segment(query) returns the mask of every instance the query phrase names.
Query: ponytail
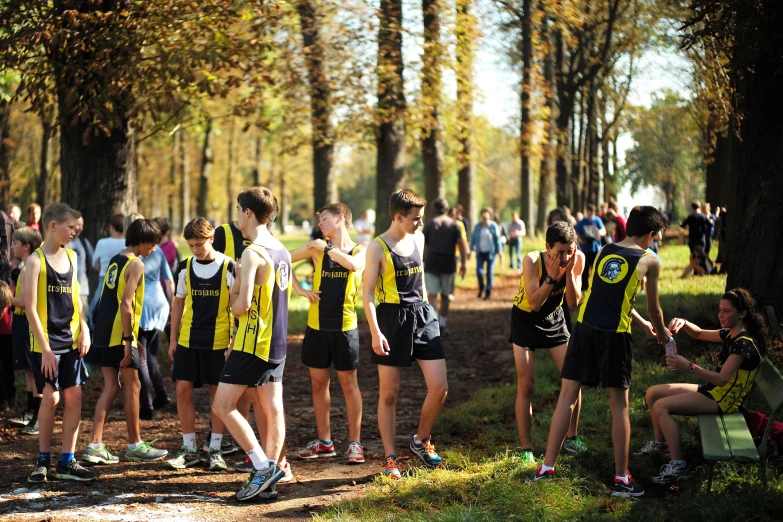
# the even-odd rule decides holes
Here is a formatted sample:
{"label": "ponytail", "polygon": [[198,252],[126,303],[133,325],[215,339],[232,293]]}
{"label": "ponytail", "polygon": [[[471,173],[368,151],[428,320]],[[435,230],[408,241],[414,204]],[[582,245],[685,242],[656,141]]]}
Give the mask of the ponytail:
{"label": "ponytail", "polygon": [[762,356],[766,354],[767,344],[767,329],[766,322],[763,316],[759,313],[757,303],[748,290],[741,288],[735,288],[724,293],[722,299],[730,301],[735,308],[740,312],[744,311],[747,312],[743,322],[748,332],[758,344],[759,350]]}

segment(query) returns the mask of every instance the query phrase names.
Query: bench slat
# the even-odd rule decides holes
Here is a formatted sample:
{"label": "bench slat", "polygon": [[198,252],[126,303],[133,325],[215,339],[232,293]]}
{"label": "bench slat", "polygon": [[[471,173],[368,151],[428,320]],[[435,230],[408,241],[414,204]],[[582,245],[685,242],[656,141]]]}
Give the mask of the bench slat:
{"label": "bench slat", "polygon": [[729,444],[727,440],[723,422],[720,415],[712,414],[702,414],[698,416],[701,443],[705,460],[722,461],[727,461],[732,460],[732,453]]}
{"label": "bench slat", "polygon": [[727,437],[734,460],[744,462],[758,462],[760,458],[752,437],[744,417],[741,413],[723,414],[723,420],[726,430]]}
{"label": "bench slat", "polygon": [[755,383],[773,410],[778,410],[783,404],[783,376],[768,359],[764,359],[761,364],[755,378]]}

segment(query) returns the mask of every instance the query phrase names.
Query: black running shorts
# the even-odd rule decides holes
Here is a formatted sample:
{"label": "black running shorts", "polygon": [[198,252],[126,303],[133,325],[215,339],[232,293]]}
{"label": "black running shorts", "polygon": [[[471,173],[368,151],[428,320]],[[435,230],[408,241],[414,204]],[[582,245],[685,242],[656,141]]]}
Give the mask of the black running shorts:
{"label": "black running shorts", "polygon": [[[107,367],[120,369],[120,362],[124,359],[125,355],[124,346],[120,345],[109,347],[92,347],[85,358],[89,364],[101,367]],[[132,359],[129,365],[123,369],[139,370],[140,361],[138,347],[132,347]],[[149,354],[144,355],[149,357]]]}
{"label": "black running shorts", "polygon": [[62,391],[68,388],[85,384],[89,377],[88,373],[80,356],[78,350],[74,349],[60,355],[55,355],[57,362],[57,373],[54,379],[50,379],[44,376],[41,370],[42,360],[42,354],[37,352],[32,352],[33,373],[36,386],[38,393],[43,393],[44,388],[47,383],[51,385],[56,391]]}
{"label": "black running shorts", "polygon": [[570,337],[562,308],[558,308],[547,317],[537,318],[532,314],[513,306],[511,314],[511,332],[509,342],[532,351],[538,348],[543,349],[550,349],[567,343]]}
{"label": "black running shorts", "polygon": [[218,385],[224,366],[226,349],[220,350],[208,350],[188,348],[178,345],[175,352],[171,378],[175,381],[179,380],[192,382],[195,388],[199,388],[203,385]]}
{"label": "black running shorts", "polygon": [[631,383],[632,359],[632,338],[630,333],[609,332],[598,330],[584,323],[577,323],[569,343],[561,373],[561,378],[578,381],[587,386],[595,386],[599,384],[605,388],[629,388]]}
{"label": "black running shorts", "polygon": [[315,330],[307,326],[302,347],[302,362],[306,367],[321,369],[329,368],[333,365],[337,371],[347,371],[356,370],[359,366],[359,341],[358,328],[346,331],[327,331]]}
{"label": "black running shorts", "polygon": [[232,350],[223,367],[223,371],[220,377],[219,382],[230,384],[244,385],[250,387],[264,386],[269,382],[282,382],[285,365],[285,361],[275,364],[263,360],[255,355],[235,350]]}
{"label": "black running shorts", "polygon": [[390,354],[381,357],[372,350],[371,359],[373,363],[382,365],[400,367],[411,367],[414,360],[438,360],[445,359],[444,352],[441,341],[438,319],[432,307],[428,303],[424,302],[413,305],[400,305],[383,303],[378,305],[376,315],[381,332],[386,338],[389,345]]}
{"label": "black running shorts", "polygon": [[14,315],[12,322],[12,350],[14,361],[14,367],[18,370],[27,370],[32,369],[32,360],[30,348],[30,339],[29,324],[25,315]]}

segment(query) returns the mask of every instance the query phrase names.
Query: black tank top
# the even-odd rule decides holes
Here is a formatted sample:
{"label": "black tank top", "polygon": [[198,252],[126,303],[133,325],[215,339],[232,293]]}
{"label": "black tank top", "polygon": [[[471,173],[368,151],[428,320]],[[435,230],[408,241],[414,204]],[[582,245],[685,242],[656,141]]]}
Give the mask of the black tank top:
{"label": "black tank top", "polygon": [[376,285],[376,298],[379,303],[400,304],[417,304],[423,301],[422,283],[423,271],[421,254],[416,246],[410,256],[401,256],[393,251],[379,235],[376,239],[383,247],[387,262],[385,272],[379,275]]}

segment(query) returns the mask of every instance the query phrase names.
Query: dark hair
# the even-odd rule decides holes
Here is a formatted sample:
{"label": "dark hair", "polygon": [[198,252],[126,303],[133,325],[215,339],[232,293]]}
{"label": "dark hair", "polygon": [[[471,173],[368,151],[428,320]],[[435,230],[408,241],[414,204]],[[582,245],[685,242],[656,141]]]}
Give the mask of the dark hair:
{"label": "dark hair", "polygon": [[626,234],[633,237],[644,236],[651,233],[655,234],[666,226],[662,215],[659,210],[651,206],[636,206],[631,211],[628,218],[626,226]]}
{"label": "dark hair", "polygon": [[169,232],[171,228],[171,225],[169,221],[166,217],[157,217],[153,219],[160,228],[162,237],[165,237]]}
{"label": "dark hair", "polygon": [[349,207],[343,203],[337,202],[325,206],[319,210],[319,214],[325,211],[337,217],[339,214],[343,214],[344,219],[346,228],[350,227],[352,223],[352,213]]}
{"label": "dark hair", "polygon": [[608,208],[613,210],[619,214],[619,208],[617,204],[614,200],[610,200],[607,204]]}
{"label": "dark hair", "polygon": [[162,235],[160,229],[155,221],[151,219],[137,219],[130,224],[125,232],[126,246],[137,246],[143,244],[153,244],[157,245],[162,239]]}
{"label": "dark hair", "polygon": [[449,205],[446,199],[442,197],[439,197],[433,201],[433,209],[435,214],[439,216],[445,214],[449,211]]}
{"label": "dark hair", "polygon": [[547,223],[548,221],[548,225],[551,225],[557,222],[568,222],[567,215],[563,208],[556,208],[549,212]]}
{"label": "dark hair", "polygon": [[700,208],[701,206],[701,205],[700,201],[695,199],[695,200],[692,201],[691,206],[693,210],[696,210]]}
{"label": "dark hair", "polygon": [[259,224],[266,224],[272,220],[272,216],[277,214],[277,204],[276,199],[270,190],[264,187],[253,187],[240,192],[237,198],[237,202],[242,210],[246,209],[252,211]]}
{"label": "dark hair", "polygon": [[480,215],[486,212],[489,214],[489,219],[492,220],[494,216],[493,209],[489,207],[485,207],[481,209],[479,213]]}
{"label": "dark hair", "polygon": [[12,235],[12,240],[15,240],[24,245],[30,246],[30,254],[39,247],[43,241],[40,232],[30,227],[24,226],[15,230]]}
{"label": "dark hair", "polygon": [[[42,229],[48,230],[49,223],[53,221],[57,224],[60,225],[64,223],[70,219],[77,220],[81,217],[81,213],[71,207],[67,204],[62,202],[56,202],[46,207],[42,215],[42,218],[40,222]],[[28,208],[32,208],[37,205],[33,204]]]}
{"label": "dark hair", "polygon": [[401,214],[407,216],[411,209],[424,207],[427,203],[426,199],[407,188],[402,188],[392,193],[389,200],[389,212],[392,219],[398,214]]}
{"label": "dark hair", "polygon": [[546,231],[546,241],[550,246],[550,247],[555,245],[555,243],[563,243],[568,244],[576,242],[577,236],[573,227],[566,221],[556,221],[549,226]]}
{"label": "dark hair", "polygon": [[589,203],[586,207],[588,212],[589,211],[595,213],[596,209],[596,205],[592,203]]}
{"label": "dark hair", "polygon": [[730,301],[734,307],[740,312],[745,311],[747,312],[743,322],[748,332],[758,344],[759,351],[762,356],[766,353],[767,341],[767,329],[766,322],[763,316],[759,313],[757,303],[748,290],[741,288],[735,288],[724,293],[721,299]]}
{"label": "dark hair", "polygon": [[616,211],[610,208],[609,208],[604,215],[607,220],[610,221],[615,221],[618,215]]}
{"label": "dark hair", "polygon": [[214,235],[214,229],[211,223],[207,219],[200,217],[190,221],[185,227],[183,235],[185,240],[198,239],[208,239]]}
{"label": "dark hair", "polygon": [[112,228],[119,233],[123,233],[123,224],[125,215],[121,214],[115,214],[110,218],[109,223]]}

